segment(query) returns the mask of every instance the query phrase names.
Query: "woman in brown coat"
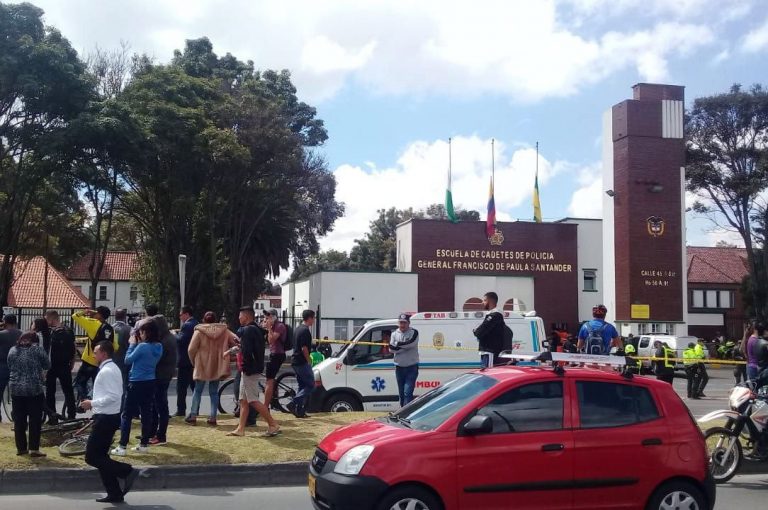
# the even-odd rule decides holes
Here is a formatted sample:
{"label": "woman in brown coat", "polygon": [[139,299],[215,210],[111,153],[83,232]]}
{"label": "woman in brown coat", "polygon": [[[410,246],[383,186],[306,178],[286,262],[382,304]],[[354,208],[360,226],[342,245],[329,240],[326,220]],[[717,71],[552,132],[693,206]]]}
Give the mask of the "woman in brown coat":
{"label": "woman in brown coat", "polygon": [[195,425],[205,383],[208,383],[211,406],[211,412],[207,423],[215,426],[219,402],[218,393],[219,381],[228,378],[231,374],[229,358],[223,355],[226,350],[237,344],[237,336],[228,329],[226,325],[218,323],[215,313],[209,311],[205,313],[202,324],[196,325],[188,350],[189,357],[194,367],[193,376],[195,384],[190,414],[184,419],[188,424]]}

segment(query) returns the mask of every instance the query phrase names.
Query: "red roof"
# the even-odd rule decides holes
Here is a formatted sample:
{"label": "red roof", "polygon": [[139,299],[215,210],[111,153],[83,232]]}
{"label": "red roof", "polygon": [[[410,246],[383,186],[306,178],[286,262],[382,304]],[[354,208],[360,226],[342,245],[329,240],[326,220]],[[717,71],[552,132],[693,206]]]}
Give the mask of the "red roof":
{"label": "red roof", "polygon": [[749,273],[746,250],[742,248],[720,247],[687,247],[688,268],[687,273],[689,283],[740,284]]}
{"label": "red roof", "polygon": [[[132,281],[132,276],[137,267],[139,254],[133,251],[110,251],[106,253],[104,265],[100,276],[99,281]],[[88,253],[75,263],[68,272],[68,276],[70,280],[90,280],[89,267],[91,263],[91,253]]]}
{"label": "red roof", "polygon": [[[44,286],[46,261],[43,257],[38,256],[31,259],[17,260],[14,265],[13,272],[13,278],[8,300],[9,306],[20,308],[42,308],[44,299]],[[48,263],[48,277],[47,304],[48,308],[87,308],[89,303],[86,297],[78,290],[74,288],[64,276]]]}

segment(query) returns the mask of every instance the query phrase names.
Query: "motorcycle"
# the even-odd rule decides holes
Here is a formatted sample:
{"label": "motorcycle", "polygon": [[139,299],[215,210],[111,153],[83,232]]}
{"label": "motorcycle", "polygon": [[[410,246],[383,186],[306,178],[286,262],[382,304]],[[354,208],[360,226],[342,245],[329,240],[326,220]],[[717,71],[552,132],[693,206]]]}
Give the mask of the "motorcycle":
{"label": "motorcycle", "polygon": [[744,448],[748,451],[747,455],[751,460],[764,461],[768,459],[768,386],[763,386],[758,390],[752,380],[733,387],[729,397],[729,410],[714,411],[700,418],[697,423],[706,423],[717,420],[725,420],[725,426],[706,429],[704,435],[710,457],[710,470],[716,483],[725,483],[736,475],[744,459]]}

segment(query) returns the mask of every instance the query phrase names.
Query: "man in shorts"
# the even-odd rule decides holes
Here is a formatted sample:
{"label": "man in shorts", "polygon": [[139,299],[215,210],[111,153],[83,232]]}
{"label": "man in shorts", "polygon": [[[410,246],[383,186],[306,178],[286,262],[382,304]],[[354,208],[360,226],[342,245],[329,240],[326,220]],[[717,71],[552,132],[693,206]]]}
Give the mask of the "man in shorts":
{"label": "man in shorts", "polygon": [[240,414],[238,427],[227,435],[232,436],[244,436],[251,405],[268,424],[268,429],[264,436],[273,437],[281,433],[280,427],[270,414],[269,408],[259,401],[260,393],[259,383],[263,381],[265,343],[263,334],[256,323],[253,308],[248,306],[240,308],[239,321],[241,327],[237,333],[241,343],[240,350],[237,355],[238,369],[241,373],[239,393],[240,403]]}

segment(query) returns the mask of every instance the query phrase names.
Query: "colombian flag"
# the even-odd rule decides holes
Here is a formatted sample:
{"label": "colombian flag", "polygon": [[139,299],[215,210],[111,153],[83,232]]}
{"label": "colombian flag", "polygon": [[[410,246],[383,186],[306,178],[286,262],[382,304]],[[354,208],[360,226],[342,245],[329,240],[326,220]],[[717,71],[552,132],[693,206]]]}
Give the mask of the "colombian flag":
{"label": "colombian flag", "polygon": [[493,177],[491,177],[489,193],[488,205],[487,210],[487,218],[486,231],[487,237],[493,236],[495,232],[496,220],[496,215],[494,195],[494,186]]}
{"label": "colombian flag", "polygon": [[536,173],[533,197],[534,221],[538,223],[542,223],[542,217],[540,199],[539,193],[538,178],[538,169]]}

